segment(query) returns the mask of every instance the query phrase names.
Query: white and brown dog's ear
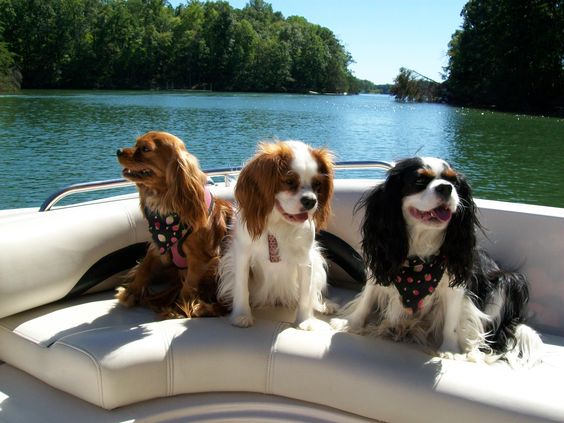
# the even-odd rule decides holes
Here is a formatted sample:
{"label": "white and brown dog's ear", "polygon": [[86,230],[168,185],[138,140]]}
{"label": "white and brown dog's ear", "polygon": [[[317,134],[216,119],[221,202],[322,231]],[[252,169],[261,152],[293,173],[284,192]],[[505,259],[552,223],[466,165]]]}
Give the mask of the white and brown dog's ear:
{"label": "white and brown dog's ear", "polygon": [[287,146],[280,143],[275,144],[261,143],[254,157],[244,166],[238,178],[235,190],[235,198],[239,206],[242,221],[246,226],[249,233],[253,239],[258,238],[265,228],[268,216],[275,204],[275,196],[280,188],[281,175],[286,174],[289,163],[292,157],[292,150]]}
{"label": "white and brown dog's ear", "polygon": [[316,230],[319,230],[325,228],[331,215],[331,205],[334,187],[334,165],[332,153],[326,149],[322,148],[320,149],[312,149],[311,153],[318,165],[318,174],[314,179],[313,183],[317,186],[316,193],[318,203],[318,207],[314,215]]}
{"label": "white and brown dog's ear", "polygon": [[167,167],[166,176],[166,183],[168,187],[168,191],[169,199],[174,208],[180,216],[182,221],[190,225],[194,232],[207,225],[208,213],[205,197],[205,192],[206,176],[200,169],[197,159],[186,150],[183,144],[175,144]]}

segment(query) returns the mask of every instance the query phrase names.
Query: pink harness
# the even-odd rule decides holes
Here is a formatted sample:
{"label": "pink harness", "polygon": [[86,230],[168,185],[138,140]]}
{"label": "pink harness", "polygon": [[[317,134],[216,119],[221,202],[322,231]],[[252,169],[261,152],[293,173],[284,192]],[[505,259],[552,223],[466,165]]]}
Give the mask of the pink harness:
{"label": "pink harness", "polygon": [[269,261],[273,263],[277,263],[281,261],[281,256],[280,258],[278,243],[276,237],[270,233],[268,235]]}
{"label": "pink harness", "polygon": [[[173,213],[163,216],[156,212],[145,208],[144,213],[149,225],[149,231],[151,232],[153,240],[158,247],[160,254],[164,254],[169,250],[172,256],[172,260],[175,266],[181,269],[187,268],[187,261],[181,246],[185,240],[192,232],[192,227],[180,221],[180,217],[177,213]],[[208,209],[208,216],[213,211],[213,196],[206,185],[205,190],[205,202]]]}

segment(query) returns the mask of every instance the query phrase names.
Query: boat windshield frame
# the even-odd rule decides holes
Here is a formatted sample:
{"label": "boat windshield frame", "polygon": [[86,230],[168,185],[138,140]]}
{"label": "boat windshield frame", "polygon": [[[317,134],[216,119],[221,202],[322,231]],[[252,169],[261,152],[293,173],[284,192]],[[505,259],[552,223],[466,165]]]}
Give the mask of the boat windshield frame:
{"label": "boat windshield frame", "polygon": [[[81,193],[97,191],[134,186],[134,183],[123,178],[113,179],[73,184],[63,188],[50,195],[39,208],[39,212],[44,212],[52,210],[57,203],[69,196]],[[205,170],[204,171],[208,177],[209,184],[214,185],[222,183],[226,186],[230,186],[235,182],[242,167],[230,167],[228,168],[216,168]],[[393,167],[393,162],[379,161],[345,161],[335,163],[334,169],[338,171],[341,170],[365,170],[374,169],[387,171]]]}

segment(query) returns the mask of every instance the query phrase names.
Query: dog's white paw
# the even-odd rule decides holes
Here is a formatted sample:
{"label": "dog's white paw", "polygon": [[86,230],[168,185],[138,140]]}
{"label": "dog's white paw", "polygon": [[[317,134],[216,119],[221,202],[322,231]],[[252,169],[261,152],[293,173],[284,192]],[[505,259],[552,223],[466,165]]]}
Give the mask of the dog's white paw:
{"label": "dog's white paw", "polygon": [[235,326],[244,328],[247,327],[254,325],[254,320],[251,314],[241,314],[237,313],[239,314],[233,314],[230,316],[230,320],[231,324]]}
{"label": "dog's white paw", "polygon": [[320,307],[316,308],[316,312],[317,311],[325,315],[330,315],[334,314],[339,310],[339,306],[338,304],[334,302],[329,300],[325,300],[321,305]]}
{"label": "dog's white paw", "polygon": [[363,332],[363,325],[359,322],[353,319],[349,318],[334,318],[330,320],[330,324],[334,330],[342,332],[361,333]]}
{"label": "dog's white paw", "polygon": [[298,323],[298,328],[302,330],[309,331],[331,331],[331,326],[327,323],[321,320],[314,318],[309,318]]}
{"label": "dog's white paw", "polygon": [[443,351],[439,351],[438,354],[439,357],[443,359],[454,360],[455,358],[455,354],[451,352]]}
{"label": "dog's white paw", "polygon": [[333,329],[337,331],[347,332],[350,328],[349,320],[348,319],[338,318],[334,318],[330,320],[330,324]]}
{"label": "dog's white paw", "polygon": [[457,341],[453,339],[446,338],[441,345],[438,352],[440,357],[445,358],[453,359],[454,358],[461,353],[460,347],[458,345]]}

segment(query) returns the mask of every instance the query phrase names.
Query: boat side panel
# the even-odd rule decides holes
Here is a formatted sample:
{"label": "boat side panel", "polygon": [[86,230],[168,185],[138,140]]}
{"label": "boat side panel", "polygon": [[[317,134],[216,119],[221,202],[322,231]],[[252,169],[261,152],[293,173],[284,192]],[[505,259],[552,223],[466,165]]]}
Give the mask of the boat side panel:
{"label": "boat side panel", "polygon": [[529,308],[531,315],[530,324],[542,332],[564,337],[564,211],[560,209],[532,206],[519,205],[490,201],[477,201],[480,208],[480,219],[486,231],[480,237],[480,242],[507,269],[521,271],[527,275],[530,287],[530,297]]}
{"label": "boat side panel", "polygon": [[58,300],[67,295],[84,274],[97,262],[106,255],[133,244],[148,241],[149,235],[139,209],[137,200],[127,200],[58,209],[45,213],[26,213],[25,218],[17,219],[12,216],[0,220],[0,310],[0,318]]}

